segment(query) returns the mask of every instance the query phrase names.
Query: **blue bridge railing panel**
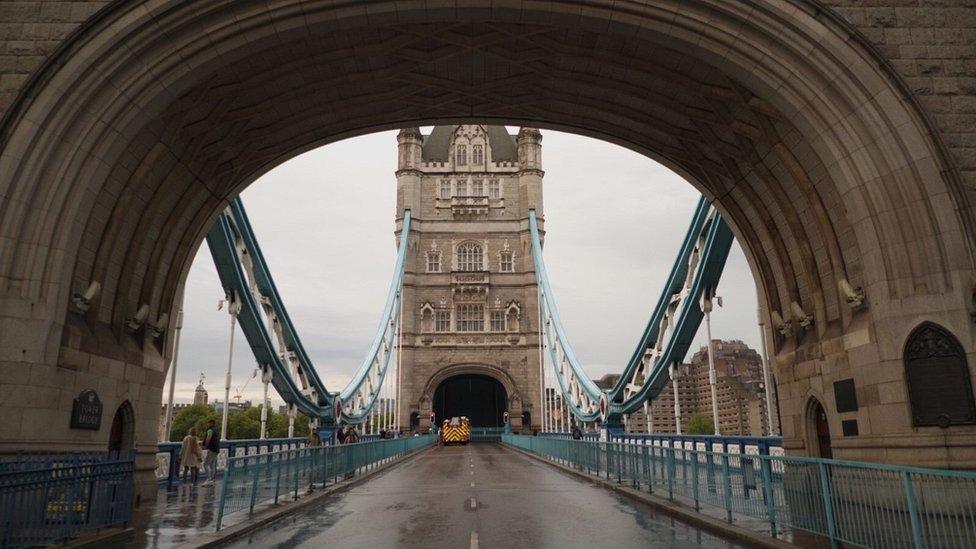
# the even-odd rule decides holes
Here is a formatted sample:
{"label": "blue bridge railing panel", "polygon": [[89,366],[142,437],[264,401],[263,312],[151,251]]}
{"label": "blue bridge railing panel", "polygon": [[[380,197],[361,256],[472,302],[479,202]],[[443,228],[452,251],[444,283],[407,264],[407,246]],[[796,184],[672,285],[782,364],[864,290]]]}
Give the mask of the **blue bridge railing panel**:
{"label": "blue bridge railing panel", "polygon": [[0,547],[22,547],[44,545],[64,541],[107,527],[125,525],[130,521],[132,506],[134,452],[107,452],[101,453],[25,454],[0,458]]}
{"label": "blue bridge railing panel", "polygon": [[787,529],[806,531],[826,538],[835,546],[842,544],[866,547],[976,547],[976,473],[951,471],[803,457],[696,450],[663,445],[626,442],[586,442],[553,437],[534,437],[505,434],[502,442],[585,471],[693,506],[695,510],[724,517],[729,523],[748,518],[766,522],[769,533],[775,536]]}
{"label": "blue bridge railing panel", "polygon": [[[228,459],[245,455],[251,455],[301,447],[306,444],[307,439],[300,437],[291,438],[221,440],[221,451],[218,457],[218,470],[222,470],[226,465]],[[180,467],[182,443],[178,442],[164,442],[157,445],[157,461],[156,476],[157,480],[171,485],[179,480],[181,472]]]}

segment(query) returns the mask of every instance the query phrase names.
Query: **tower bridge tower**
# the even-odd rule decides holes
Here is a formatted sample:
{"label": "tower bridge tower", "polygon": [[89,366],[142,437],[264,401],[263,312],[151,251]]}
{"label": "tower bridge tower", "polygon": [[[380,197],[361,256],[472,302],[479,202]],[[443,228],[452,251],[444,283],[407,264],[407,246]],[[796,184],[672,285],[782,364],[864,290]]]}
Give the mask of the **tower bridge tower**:
{"label": "tower bridge tower", "polygon": [[405,269],[399,399],[401,426],[404,430],[427,429],[433,411],[437,420],[456,415],[467,415],[475,427],[503,426],[503,413],[508,410],[513,431],[527,431],[540,425],[540,351],[538,299],[528,222],[529,211],[534,208],[543,226],[541,132],[524,127],[513,137],[503,126],[469,125],[437,126],[426,136],[417,128],[403,129],[398,136],[397,207],[397,237],[399,241],[403,210],[409,209],[412,217],[408,257]]}

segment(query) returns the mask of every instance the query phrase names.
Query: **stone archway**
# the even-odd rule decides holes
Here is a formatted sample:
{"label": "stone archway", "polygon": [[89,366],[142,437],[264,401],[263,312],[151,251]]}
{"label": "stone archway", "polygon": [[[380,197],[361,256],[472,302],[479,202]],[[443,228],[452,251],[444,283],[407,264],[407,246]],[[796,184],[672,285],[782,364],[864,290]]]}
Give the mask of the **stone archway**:
{"label": "stone archway", "polygon": [[[179,288],[205,232],[227,201],[268,169],[315,146],[380,129],[471,120],[567,130],[612,141],[656,159],[686,177],[726,214],[754,269],[767,327],[776,313],[790,323],[771,331],[787,445],[802,438],[803,402],[790,396],[852,376],[869,395],[899,367],[900,343],[887,340],[924,315],[972,342],[973,209],[956,165],[906,83],[851,25],[818,0],[758,0],[744,4],[716,0],[666,0],[645,4],[603,0],[562,0],[522,5],[476,0],[438,9],[418,0],[339,4],[325,0],[197,3],[174,0],[115,1],[83,23],[22,86],[0,123],[0,359],[5,372],[32,372],[30,378],[11,376],[13,394],[35,394],[31,403],[5,399],[2,413],[21,416],[46,406],[54,415],[59,389],[111,378],[141,396],[139,418],[157,413],[173,330],[126,329],[134,312],[148,305],[148,325],[175,317]],[[945,435],[918,434],[917,456],[967,442],[974,430],[959,425]],[[880,428],[865,424],[858,440],[878,449],[878,436],[912,433],[906,412]],[[86,438],[53,421],[42,442],[82,445]],[[137,426],[137,444],[154,439],[153,421]],[[881,412],[888,402],[867,400],[861,413]],[[97,283],[99,289],[91,301],[83,294]]]}

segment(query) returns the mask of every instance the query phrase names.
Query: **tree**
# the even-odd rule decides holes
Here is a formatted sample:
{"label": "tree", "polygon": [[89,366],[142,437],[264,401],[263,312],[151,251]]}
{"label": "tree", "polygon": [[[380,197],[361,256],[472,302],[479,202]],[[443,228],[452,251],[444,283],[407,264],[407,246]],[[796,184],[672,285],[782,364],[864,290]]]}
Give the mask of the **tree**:
{"label": "tree", "polygon": [[169,439],[172,441],[182,441],[191,427],[195,427],[197,431],[197,436],[202,439],[208,419],[218,419],[215,410],[209,406],[205,405],[194,405],[185,408],[173,419]]}
{"label": "tree", "polygon": [[714,434],[714,423],[712,418],[710,415],[702,413],[697,413],[692,415],[685,429],[686,434],[699,435],[710,435]]}

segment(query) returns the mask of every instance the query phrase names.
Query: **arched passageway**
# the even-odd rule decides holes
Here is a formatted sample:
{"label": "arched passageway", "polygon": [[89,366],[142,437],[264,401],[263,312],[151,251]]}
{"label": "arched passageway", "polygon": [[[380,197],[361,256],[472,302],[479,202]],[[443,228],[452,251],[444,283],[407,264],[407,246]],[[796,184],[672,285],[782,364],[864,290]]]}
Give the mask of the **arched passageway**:
{"label": "arched passageway", "polygon": [[[422,0],[338,4],[326,0],[198,3],[175,0],[116,1],[84,23],[25,85],[0,124],[0,355],[4,368],[30,377],[11,376],[12,394],[32,394],[30,402],[7,398],[0,406],[6,417],[56,410],[58,390],[112,379],[139,396],[139,417],[154,417],[173,340],[172,323],[189,263],[218,211],[256,177],[294,155],[329,142],[379,129],[467,120],[562,129],[609,140],[650,156],[686,177],[725,213],[753,267],[776,370],[786,445],[790,451],[811,453],[804,440],[804,397],[809,388],[853,378],[859,398],[860,436],[844,442],[859,458],[889,459],[886,435],[911,434],[916,463],[943,463],[947,447],[973,444],[971,426],[912,428],[900,359],[905,336],[921,320],[930,318],[954,332],[972,355],[973,211],[956,166],[906,84],[854,28],[817,0],[666,0],[651,3],[566,0],[521,4],[477,0],[438,8]],[[80,445],[87,438],[53,419],[45,441]],[[155,441],[154,421],[138,423],[135,443],[148,453]],[[406,191],[397,207],[421,210]],[[129,322],[143,305],[148,307],[145,324]],[[609,216],[615,205],[609,200],[593,207]],[[20,442],[37,436],[29,431],[11,437]]]}
{"label": "arched passageway", "polygon": [[457,416],[467,416],[473,427],[499,427],[503,425],[503,414],[507,409],[507,396],[504,386],[497,380],[489,376],[476,374],[461,374],[447,379],[440,383],[434,393],[433,402],[433,410],[438,421]]}

